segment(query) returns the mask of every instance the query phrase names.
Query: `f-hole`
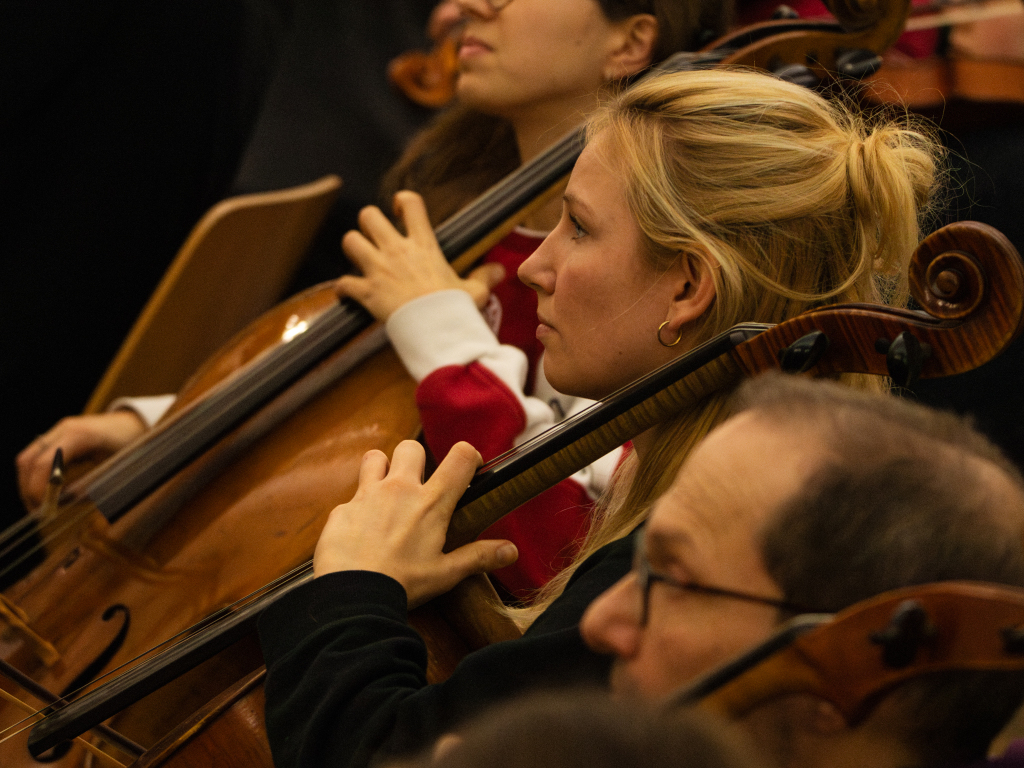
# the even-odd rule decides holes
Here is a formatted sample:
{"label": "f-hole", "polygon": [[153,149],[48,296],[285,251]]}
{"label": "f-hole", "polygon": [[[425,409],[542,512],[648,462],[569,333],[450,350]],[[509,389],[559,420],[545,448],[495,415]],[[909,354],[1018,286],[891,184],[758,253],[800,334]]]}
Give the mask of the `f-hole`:
{"label": "f-hole", "polygon": [[[127,606],[120,604],[116,604],[107,608],[102,615],[102,620],[108,622],[120,613],[122,617],[122,624],[116,635],[94,660],[84,668],[82,672],[71,681],[60,694],[61,698],[67,698],[95,679],[102,671],[123,645],[130,626],[130,612]],[[64,756],[71,749],[72,741],[66,741],[34,759],[38,762],[43,763],[55,762]]]}

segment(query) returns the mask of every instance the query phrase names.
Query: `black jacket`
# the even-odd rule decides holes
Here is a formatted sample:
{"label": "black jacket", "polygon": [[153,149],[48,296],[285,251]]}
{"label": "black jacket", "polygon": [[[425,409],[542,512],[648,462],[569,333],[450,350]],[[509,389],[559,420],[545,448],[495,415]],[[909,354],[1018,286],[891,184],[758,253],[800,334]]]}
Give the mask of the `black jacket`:
{"label": "black jacket", "polygon": [[611,660],[587,649],[578,633],[578,623],[587,605],[629,570],[631,558],[631,536],[604,547],[582,564],[561,597],[518,639],[486,647],[467,656],[446,683],[426,685],[426,649],[418,634],[406,622],[406,593],[396,581],[382,574],[358,571],[329,574],[295,590],[263,615],[258,627],[268,670],[266,720],[272,750],[277,767],[365,766],[374,758],[390,757],[419,750],[487,706],[528,690],[572,686],[604,686]]}

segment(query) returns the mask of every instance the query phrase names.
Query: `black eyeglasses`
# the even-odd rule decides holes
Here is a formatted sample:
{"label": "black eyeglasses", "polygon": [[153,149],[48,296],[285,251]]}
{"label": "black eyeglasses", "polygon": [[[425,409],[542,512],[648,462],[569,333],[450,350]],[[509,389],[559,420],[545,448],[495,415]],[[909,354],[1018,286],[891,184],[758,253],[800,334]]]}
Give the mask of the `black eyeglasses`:
{"label": "black eyeglasses", "polygon": [[762,604],[798,614],[807,612],[804,608],[780,599],[770,598],[701,584],[694,582],[681,582],[667,575],[652,570],[646,554],[645,539],[642,528],[634,534],[634,550],[633,569],[636,574],[641,595],[640,626],[646,626],[649,614],[649,604],[651,585],[656,582],[662,582],[675,588],[695,593],[724,597]]}

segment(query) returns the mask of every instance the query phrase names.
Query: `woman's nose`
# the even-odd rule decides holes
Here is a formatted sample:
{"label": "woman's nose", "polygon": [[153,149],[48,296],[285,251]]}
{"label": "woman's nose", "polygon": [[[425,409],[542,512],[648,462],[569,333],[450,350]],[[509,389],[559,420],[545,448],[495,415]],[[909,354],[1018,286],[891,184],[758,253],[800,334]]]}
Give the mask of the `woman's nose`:
{"label": "woman's nose", "polygon": [[450,3],[458,7],[463,17],[475,16],[482,18],[492,18],[496,16],[499,11],[487,0],[449,0]]}
{"label": "woman's nose", "polygon": [[539,293],[549,294],[553,293],[555,284],[555,274],[549,252],[548,239],[545,239],[534,253],[521,263],[517,271],[518,276],[521,282]]}

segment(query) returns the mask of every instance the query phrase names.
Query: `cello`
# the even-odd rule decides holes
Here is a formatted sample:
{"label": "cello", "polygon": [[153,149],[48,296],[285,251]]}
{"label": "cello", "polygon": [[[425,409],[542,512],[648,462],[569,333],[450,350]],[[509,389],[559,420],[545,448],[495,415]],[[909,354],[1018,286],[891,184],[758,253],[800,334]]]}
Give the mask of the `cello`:
{"label": "cello", "polygon": [[[936,673],[965,672],[1016,673],[1024,672],[1024,592],[1021,588],[980,582],[949,581],[896,589],[859,602],[835,614],[808,614],[795,617],[781,626],[771,637],[667,697],[667,708],[695,706],[735,721],[763,705],[788,694],[806,694],[831,704],[851,729],[864,722],[885,699],[903,684]],[[1005,747],[1006,727],[1003,736],[997,736],[989,749]]]}
{"label": "cello", "polygon": [[[225,534],[220,522],[215,524],[212,536],[206,535],[214,540],[206,546],[220,545],[215,557],[207,554],[207,550],[199,549],[202,545],[196,544],[177,529],[171,533],[159,529],[152,540],[158,543],[148,548],[147,553],[161,567],[153,567],[142,558],[129,563],[137,573],[137,582],[147,579],[155,580],[163,576],[174,587],[175,578],[181,575],[172,567],[168,567],[164,564],[181,551],[186,553],[172,564],[180,566],[179,570],[187,574],[187,570],[199,571],[198,576],[192,583],[199,585],[191,587],[194,593],[200,588],[221,588],[230,589],[234,587],[227,579],[215,580],[202,571],[207,567],[212,575],[217,575],[216,567],[222,567],[223,554],[235,543]],[[170,603],[170,608],[164,607],[160,609],[168,613],[183,614],[187,611],[204,609],[201,604],[198,608],[194,607],[196,603],[201,603],[205,595],[191,595],[191,601],[172,593],[167,597],[168,583],[161,585],[161,597],[166,603]],[[122,525],[123,518],[114,524],[122,527],[122,533],[133,535],[140,539],[158,527],[159,518],[166,508],[160,508],[143,520],[133,511],[135,527],[131,527],[126,524]],[[132,600],[132,632],[135,632],[140,623],[139,612],[149,608],[143,600]],[[84,576],[92,580],[94,584],[87,584],[85,588],[79,588],[81,592],[87,592],[92,589],[97,592],[101,591],[93,586],[104,577],[94,575],[94,568],[85,568]],[[273,500],[275,494],[280,494],[280,486],[274,486],[268,489],[261,489],[260,496]],[[271,533],[283,527],[287,521],[282,518],[275,518],[267,527]],[[87,552],[79,553],[79,558],[90,558],[93,564],[100,562],[95,554],[95,548]],[[38,595],[47,591],[47,586],[40,587],[33,585],[32,599],[37,600]],[[130,587],[118,588],[123,592],[134,593],[136,589],[142,592],[142,585],[134,583]],[[191,503],[187,512],[179,514],[176,523],[180,522],[182,515],[194,517],[194,505]],[[68,565],[67,569],[74,568],[81,574],[83,566],[77,561]],[[254,520],[250,527],[264,526],[264,520]],[[102,590],[109,600],[113,589]],[[65,602],[69,602],[67,592],[62,592],[61,597]],[[122,536],[116,543],[121,544],[130,539]],[[115,612],[125,617],[124,608],[119,608]],[[122,554],[111,548],[110,556]],[[178,488],[176,492],[185,493],[190,489]],[[127,602],[117,602],[116,606],[127,605]],[[304,449],[309,445],[307,441],[300,446]],[[152,511],[153,507],[147,499],[146,504]],[[242,440],[236,439],[232,445],[237,445]],[[311,329],[307,333],[315,335],[315,331]],[[174,492],[167,492],[162,500],[166,500],[166,496]],[[72,597],[76,598],[80,595],[71,593]],[[302,529],[295,532],[297,538]],[[77,609],[79,600],[73,603]],[[197,473],[193,473],[190,478],[194,479]],[[231,524],[238,524],[237,518]],[[161,558],[153,557],[154,552]],[[218,543],[217,537],[224,539]],[[147,625],[143,624],[143,630],[147,629]],[[41,616],[43,611],[36,610]],[[81,578],[75,585],[81,584]],[[187,588],[177,587],[181,591]],[[193,471],[189,466],[188,473]],[[46,616],[45,620],[53,620]],[[217,410],[208,407],[207,410]],[[298,418],[304,418],[304,413]],[[360,449],[366,449],[364,444]],[[217,597],[222,598],[223,593]],[[227,484],[231,485],[232,479]],[[241,518],[242,514],[235,517]],[[232,578],[236,575],[231,573]],[[233,487],[228,489],[234,491]]]}
{"label": "cello", "polygon": [[[937,118],[939,122],[950,125],[965,117],[960,114],[971,109],[1016,106],[1024,105],[1024,61],[1020,60],[1020,45],[1016,52],[988,50],[962,29],[994,24],[1013,30],[1021,25],[1024,9],[1018,0],[970,0],[965,2],[919,7],[912,12],[907,23],[907,31],[948,25],[954,27],[950,34],[949,49],[944,55],[934,54],[921,60],[886,54],[882,69],[867,79],[864,85],[864,98],[875,104],[899,104]],[[970,125],[985,121],[975,118]]]}
{"label": "cello", "polygon": [[[988,227],[966,223],[952,226],[926,239],[915,255],[911,271],[918,301],[932,308],[933,316],[866,305],[843,305],[815,310],[774,327],[752,324],[738,326],[667,365],[509,455],[499,457],[482,469],[464,496],[449,529],[449,549],[470,540],[502,514],[585,464],[595,455],[683,409],[727,381],[773,367],[822,375],[853,371],[892,375],[903,385],[919,375],[926,378],[959,371],[979,363],[1017,336],[1024,320],[1024,266],[1008,244]],[[121,676],[115,683],[86,696],[48,718],[32,735],[32,749],[43,750],[99,721],[184,667],[204,658],[245,628],[264,607],[312,575],[307,569],[274,592],[241,607],[218,628],[198,632],[170,652]],[[184,725],[157,750],[146,754],[142,765],[160,765],[176,753],[186,766],[193,755],[234,748],[213,738],[227,729],[226,723],[253,718],[261,704],[258,674],[241,683],[234,693],[245,694],[238,703],[225,695],[203,710],[196,721]],[[409,617],[429,642],[436,642],[421,610]],[[451,596],[439,608],[451,613]],[[246,735],[243,742],[257,744],[260,739]]]}

